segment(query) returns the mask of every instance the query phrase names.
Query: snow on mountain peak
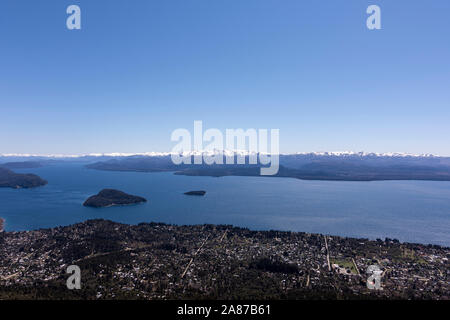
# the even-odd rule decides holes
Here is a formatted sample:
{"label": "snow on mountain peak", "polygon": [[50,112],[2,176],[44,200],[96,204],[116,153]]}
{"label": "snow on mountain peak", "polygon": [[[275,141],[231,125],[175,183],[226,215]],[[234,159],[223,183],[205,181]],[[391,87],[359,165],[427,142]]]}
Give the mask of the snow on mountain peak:
{"label": "snow on mountain peak", "polygon": [[[141,156],[168,156],[172,154],[171,152],[153,152],[131,153],[124,153],[117,152],[113,153],[91,153],[74,155],[76,154],[22,154],[14,153],[0,154],[0,158],[37,158],[60,159],[72,159],[88,157],[118,157]],[[352,156],[353,157],[357,156],[362,157],[440,157],[432,154],[420,154],[398,153],[374,153],[346,151],[323,151],[321,152],[308,152],[286,153],[280,155],[300,155],[323,156],[346,157]],[[255,154],[257,152],[250,152],[247,150],[201,150],[199,151],[192,151],[183,153],[183,155],[207,155],[222,154],[226,156],[239,155],[243,156]]]}

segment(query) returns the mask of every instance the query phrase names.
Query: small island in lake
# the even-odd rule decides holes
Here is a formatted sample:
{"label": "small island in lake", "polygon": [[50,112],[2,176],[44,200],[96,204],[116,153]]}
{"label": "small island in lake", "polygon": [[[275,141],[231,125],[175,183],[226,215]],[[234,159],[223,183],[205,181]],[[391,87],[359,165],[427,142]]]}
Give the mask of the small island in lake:
{"label": "small island in lake", "polygon": [[127,194],[121,191],[112,189],[104,189],[96,195],[90,197],[85,201],[83,205],[85,206],[99,208],[103,207],[107,207],[119,205],[127,205],[140,203],[148,201],[145,198],[137,196]]}
{"label": "small island in lake", "polygon": [[204,196],[206,193],[206,191],[199,190],[201,191],[191,191],[183,193],[186,195]]}
{"label": "small island in lake", "polygon": [[8,169],[0,167],[0,187],[8,187],[17,189],[24,188],[32,188],[42,186],[47,184],[48,182],[36,175],[32,174],[22,174],[16,173]]}

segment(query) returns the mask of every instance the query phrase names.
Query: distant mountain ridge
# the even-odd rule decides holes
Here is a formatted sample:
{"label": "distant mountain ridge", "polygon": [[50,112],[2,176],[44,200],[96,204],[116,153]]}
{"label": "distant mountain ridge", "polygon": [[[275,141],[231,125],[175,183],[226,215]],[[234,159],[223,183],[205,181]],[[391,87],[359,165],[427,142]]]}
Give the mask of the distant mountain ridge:
{"label": "distant mountain ridge", "polygon": [[145,198],[128,194],[118,190],[112,189],[103,189],[96,195],[90,197],[85,201],[83,205],[85,206],[97,208],[115,206],[120,205],[124,205],[135,204],[148,201]]}
{"label": "distant mountain ridge", "polygon": [[20,162],[9,162],[1,164],[0,163],[0,167],[6,168],[9,169],[21,169],[38,168],[42,166],[39,162],[33,161],[24,161]]}
{"label": "distant mountain ridge", "polygon": [[[280,155],[280,168],[277,177],[288,177],[309,180],[365,181],[386,180],[423,180],[450,181],[450,158],[431,156],[401,156],[353,153],[344,155],[307,153],[307,154]],[[179,175],[204,176],[259,176],[262,164],[248,164],[248,156],[245,156],[246,164],[222,165],[215,164],[211,165],[189,165],[185,164],[179,165],[173,164],[170,156],[149,157],[145,156],[133,156],[97,162],[87,165],[88,168],[100,170],[117,171],[157,172],[172,171]],[[193,163],[193,155],[190,162]],[[234,163],[237,163],[236,157]]]}
{"label": "distant mountain ridge", "polygon": [[[66,160],[71,159],[75,160],[79,159],[120,158],[137,156],[158,157],[170,156],[172,152],[153,152],[131,153],[123,153],[117,152],[115,153],[99,153],[77,154],[20,154],[16,153],[0,154],[0,160],[22,159],[22,161],[29,159],[57,159]],[[427,153],[421,154],[414,154],[397,152],[391,153],[361,152],[345,151],[325,151],[321,152],[304,152],[284,153],[280,153],[281,156],[293,156],[297,155],[308,156],[331,156],[354,157],[399,157],[432,158],[450,158],[450,157],[441,156]],[[186,155],[201,155],[199,154],[209,155],[218,154],[231,155],[235,154],[240,155],[256,154],[253,152],[249,152],[245,150],[216,150],[208,151],[204,150],[202,151],[194,151],[183,153]]]}

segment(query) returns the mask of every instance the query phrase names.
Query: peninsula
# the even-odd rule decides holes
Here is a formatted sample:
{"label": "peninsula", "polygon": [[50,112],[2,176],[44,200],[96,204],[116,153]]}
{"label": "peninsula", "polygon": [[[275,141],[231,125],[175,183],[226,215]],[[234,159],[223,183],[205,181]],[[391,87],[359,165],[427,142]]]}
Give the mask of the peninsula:
{"label": "peninsula", "polygon": [[203,196],[206,194],[206,191],[201,190],[199,191],[191,191],[183,193],[186,195]]}
{"label": "peninsula", "polygon": [[47,184],[48,182],[36,175],[32,174],[19,174],[12,171],[8,169],[0,167],[0,187],[8,187],[17,189],[24,188],[30,188],[42,186]]}
{"label": "peninsula", "polygon": [[104,189],[96,195],[90,197],[85,201],[83,205],[89,207],[93,207],[97,208],[114,206],[121,205],[127,205],[140,203],[148,201],[145,198],[137,196],[127,194],[121,191],[112,189]]}

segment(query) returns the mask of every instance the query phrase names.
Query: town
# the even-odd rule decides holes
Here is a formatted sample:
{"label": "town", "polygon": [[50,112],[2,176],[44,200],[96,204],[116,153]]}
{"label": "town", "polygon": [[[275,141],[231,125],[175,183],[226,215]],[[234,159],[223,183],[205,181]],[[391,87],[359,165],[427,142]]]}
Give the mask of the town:
{"label": "town", "polygon": [[[346,238],[305,233],[270,231],[255,231],[224,225],[177,226],[157,223],[144,223],[137,225],[126,225],[104,220],[91,220],[76,225],[32,231],[0,233],[0,299],[388,299],[450,299],[449,248],[432,245],[401,243],[396,239],[375,240]],[[81,290],[68,290],[66,286],[66,268],[70,265],[78,265],[81,270]],[[366,269],[371,265],[377,265],[382,271],[380,290],[368,290]]]}

